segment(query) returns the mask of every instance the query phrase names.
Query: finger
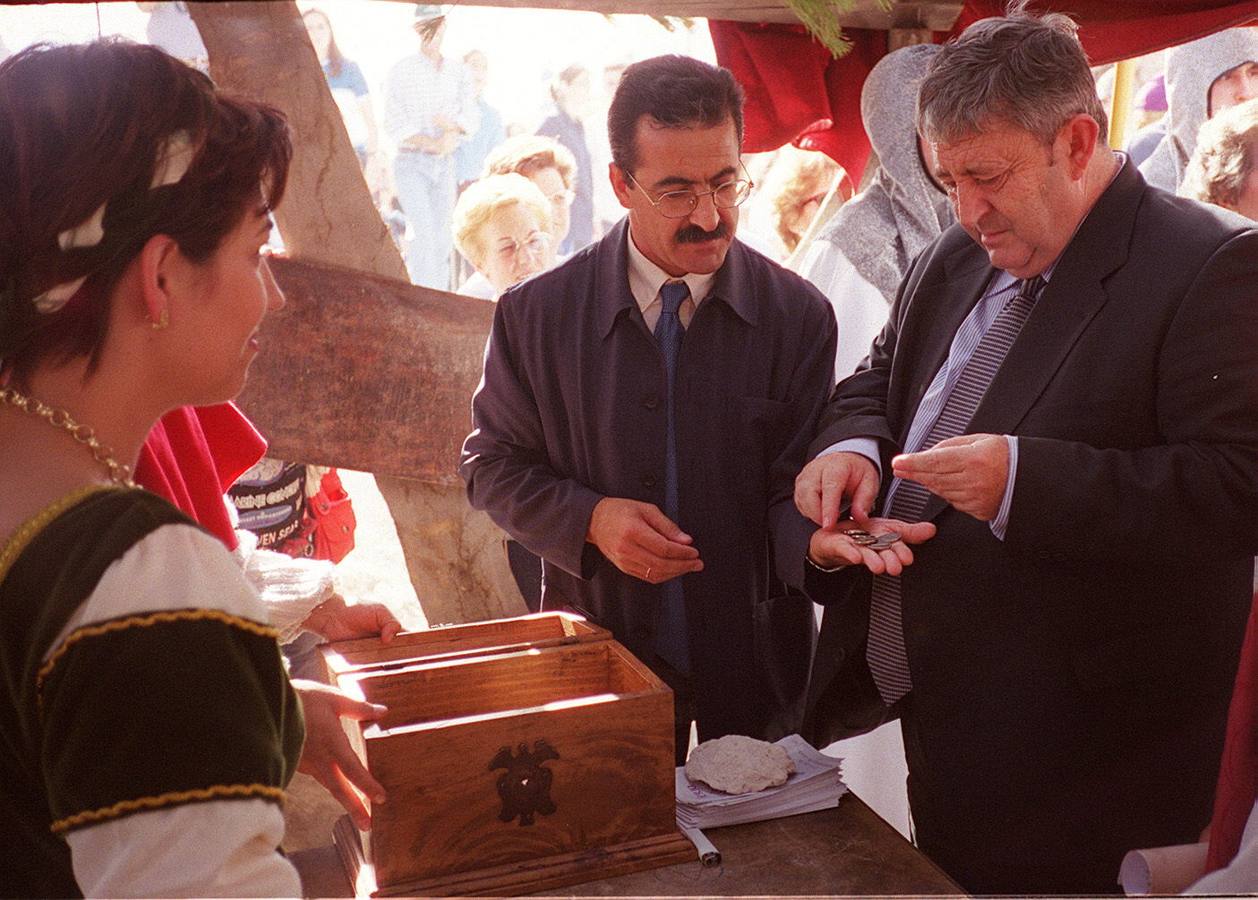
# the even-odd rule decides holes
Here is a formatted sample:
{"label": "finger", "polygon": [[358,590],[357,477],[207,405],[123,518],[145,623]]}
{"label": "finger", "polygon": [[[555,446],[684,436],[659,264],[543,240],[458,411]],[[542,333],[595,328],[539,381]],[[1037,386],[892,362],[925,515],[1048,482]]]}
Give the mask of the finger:
{"label": "finger", "polygon": [[815,474],[815,465],[811,462],[798,475],[795,482],[794,500],[798,511],[806,518],[820,525],[820,507],[821,503],[820,484]]}
{"label": "finger", "polygon": [[644,530],[630,537],[639,553],[635,554],[645,560],[644,565],[657,565],[672,560],[696,560],[699,556],[698,549],[690,545],[672,541],[655,531]]}
{"label": "finger", "polygon": [[984,440],[992,436],[985,434],[965,434],[948,438],[940,441],[934,445],[934,449],[940,448],[959,447],[969,446]]}
{"label": "finger", "polygon": [[914,477],[903,473],[952,473],[963,471],[974,458],[972,450],[969,446],[963,447],[941,447],[937,445],[931,449],[915,453],[898,455],[892,461],[893,472],[900,477]]}
{"label": "finger", "polygon": [[648,504],[643,510],[642,515],[643,521],[657,533],[664,536],[667,540],[685,544],[691,543],[692,538],[670,519],[657,507]]}
{"label": "finger", "polygon": [[370,814],[362,798],[352,787],[349,782],[339,769],[333,769],[328,775],[326,779],[319,779],[321,783],[337,801],[349,814],[355,825],[361,831],[368,831],[371,826]]}
{"label": "finger", "polygon": [[388,706],[358,700],[339,691],[328,691],[328,696],[332,697],[335,711],[338,717],[351,719],[357,721],[373,721],[384,717],[388,712]]}
{"label": "finger", "polygon": [[883,559],[879,552],[871,550],[867,547],[861,547],[859,550],[863,564],[872,574],[882,574],[887,570]]}
{"label": "finger", "polygon": [[342,776],[360,793],[368,797],[375,803],[385,803],[387,795],[383,787],[363,765],[361,761],[346,741],[343,745],[339,745],[336,749],[336,759]]}
{"label": "finger", "polygon": [[827,473],[821,478],[820,505],[820,520],[818,524],[824,529],[832,528],[839,519],[842,503],[844,485],[840,483],[835,475]]}
{"label": "finger", "polygon": [[376,627],[376,631],[380,636],[382,643],[389,643],[392,639],[401,629],[401,624],[385,605],[377,603],[371,605]]}
{"label": "finger", "polygon": [[920,522],[910,523],[897,520],[887,519],[880,522],[886,526],[886,530],[892,530],[900,533],[900,542],[904,544],[920,544],[934,537],[937,529],[933,522]]}
{"label": "finger", "polygon": [[827,568],[837,565],[852,565],[863,564],[864,560],[858,548],[850,540],[841,536],[841,532],[826,532],[818,531],[814,537],[813,558]]}
{"label": "finger", "polygon": [[904,566],[899,556],[894,550],[894,546],[878,553],[880,559],[883,563],[886,574],[893,576],[898,576],[902,574]]}
{"label": "finger", "polygon": [[862,473],[852,492],[852,500],[850,510],[853,520],[862,527],[868,526],[870,519],[869,515],[876,500],[878,489],[877,479],[867,477]]}

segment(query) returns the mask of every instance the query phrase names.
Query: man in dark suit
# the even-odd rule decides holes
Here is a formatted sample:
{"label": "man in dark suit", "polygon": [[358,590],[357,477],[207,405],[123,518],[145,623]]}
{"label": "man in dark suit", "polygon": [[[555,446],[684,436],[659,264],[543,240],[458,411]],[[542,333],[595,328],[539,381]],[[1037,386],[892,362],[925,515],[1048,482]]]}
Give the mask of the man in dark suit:
{"label": "man in dark suit", "polygon": [[735,732],[771,739],[798,728],[815,630],[811,602],[782,582],[802,587],[805,552],[813,526],[792,503],[793,482],[832,382],[836,328],[828,302],[813,286],[734,240],[739,206],[751,188],[741,164],[742,95],[729,72],[685,57],[660,57],[627,68],[609,110],[612,186],[629,217],[560,267],[509,290],[498,303],[461,468],[473,507],[485,509],[511,536],[544,559],[543,608],[574,608],[607,627],[675,690],[677,757],[684,760],[693,718],[701,740]]}
{"label": "man in dark suit", "polygon": [[[795,489],[799,509],[824,527],[812,537],[809,591],[827,607],[809,693],[808,734],[821,743],[900,716],[909,768],[909,795],[918,845],[968,890],[978,893],[1110,893],[1125,849],[1193,841],[1208,821],[1227,705],[1248,607],[1258,524],[1258,234],[1239,219],[1148,187],[1128,161],[1104,147],[1105,117],[1070,19],[1015,12],[977,23],[939,53],[920,89],[919,124],[960,222],[919,255],[864,366],[836,387]],[[843,534],[842,506],[861,524],[872,512],[933,524],[938,532],[888,577],[891,554],[859,549]]]}

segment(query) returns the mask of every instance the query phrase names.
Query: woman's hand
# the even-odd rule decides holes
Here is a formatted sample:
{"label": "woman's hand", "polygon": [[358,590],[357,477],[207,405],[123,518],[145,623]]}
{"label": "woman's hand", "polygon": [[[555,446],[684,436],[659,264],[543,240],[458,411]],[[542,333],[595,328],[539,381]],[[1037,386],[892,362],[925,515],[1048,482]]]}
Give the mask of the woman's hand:
{"label": "woman's hand", "polygon": [[364,795],[374,803],[384,803],[386,798],[384,789],[366,769],[352,748],[341,723],[342,718],[358,721],[374,721],[387,713],[387,707],[354,699],[336,688],[314,681],[295,678],[292,683],[301,702],[306,724],[306,738],[297,770],[314,777],[345,808],[358,828],[363,831],[370,829],[371,819]]}
{"label": "woman's hand", "polygon": [[402,626],[387,607],[382,604],[348,604],[340,594],[334,593],[328,600],[314,608],[302,624],[305,629],[313,632],[329,641],[335,641],[378,636],[383,643],[389,643],[398,632],[402,630]]}

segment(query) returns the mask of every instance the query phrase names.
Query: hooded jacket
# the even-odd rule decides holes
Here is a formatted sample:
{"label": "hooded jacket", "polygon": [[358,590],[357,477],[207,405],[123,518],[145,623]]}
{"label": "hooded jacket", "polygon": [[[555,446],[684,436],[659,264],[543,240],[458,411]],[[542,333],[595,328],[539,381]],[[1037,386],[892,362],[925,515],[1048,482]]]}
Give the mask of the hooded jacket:
{"label": "hooded jacket", "polygon": [[1222,31],[1172,49],[1166,59],[1165,82],[1168,106],[1166,135],[1153,152],[1138,168],[1150,185],[1175,193],[1183,179],[1186,167],[1196,146],[1198,130],[1209,117],[1208,100],[1210,88],[1220,76],[1245,63],[1258,60],[1258,27],[1241,27]]}
{"label": "hooded jacket", "polygon": [[878,289],[890,305],[913,258],[954,221],[947,197],[933,183],[924,170],[917,143],[916,108],[919,85],[939,47],[930,43],[906,47],[885,56],[871,71],[864,84],[861,103],[863,124],[880,163],[865,191],[843,206],[816,239],[828,244],[847,257],[859,274]]}

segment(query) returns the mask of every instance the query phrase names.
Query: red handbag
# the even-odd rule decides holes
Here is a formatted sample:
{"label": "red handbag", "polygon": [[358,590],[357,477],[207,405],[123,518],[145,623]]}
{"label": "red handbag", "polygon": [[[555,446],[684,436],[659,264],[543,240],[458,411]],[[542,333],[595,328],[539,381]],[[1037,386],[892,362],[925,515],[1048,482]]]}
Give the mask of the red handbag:
{"label": "red handbag", "polygon": [[342,484],[336,469],[330,469],[323,475],[319,491],[307,498],[301,526],[297,533],[283,543],[280,549],[290,555],[339,562],[353,549],[356,520],[351,500]]}

